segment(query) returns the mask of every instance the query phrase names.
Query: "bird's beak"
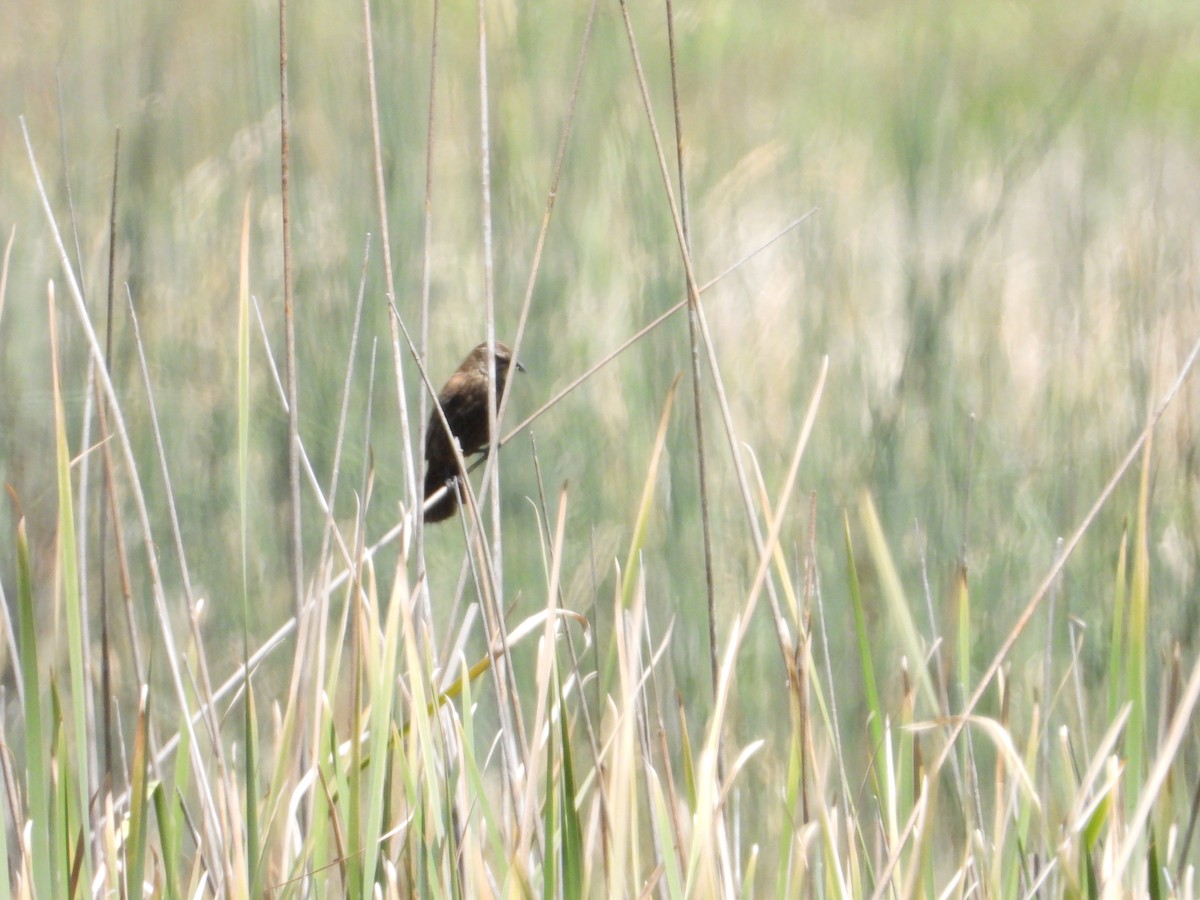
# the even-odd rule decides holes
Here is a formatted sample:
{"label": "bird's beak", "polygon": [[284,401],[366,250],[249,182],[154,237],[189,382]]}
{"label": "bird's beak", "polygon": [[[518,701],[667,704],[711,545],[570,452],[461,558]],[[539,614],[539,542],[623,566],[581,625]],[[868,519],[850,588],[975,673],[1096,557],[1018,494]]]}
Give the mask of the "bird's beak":
{"label": "bird's beak", "polygon": [[528,372],[526,368],[522,363],[518,361],[514,361],[513,364],[517,371],[524,373]]}

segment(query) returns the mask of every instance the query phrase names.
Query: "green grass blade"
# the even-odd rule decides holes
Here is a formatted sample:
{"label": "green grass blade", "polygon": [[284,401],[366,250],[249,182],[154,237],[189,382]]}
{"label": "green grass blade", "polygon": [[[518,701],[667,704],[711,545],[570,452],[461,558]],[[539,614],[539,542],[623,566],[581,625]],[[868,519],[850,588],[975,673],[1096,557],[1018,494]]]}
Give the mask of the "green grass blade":
{"label": "green grass blade", "polygon": [[1127,601],[1127,582],[1128,528],[1126,524],[1122,529],[1115,579],[1112,627],[1108,668],[1108,721],[1114,720],[1124,701],[1125,625]]}
{"label": "green grass blade", "polygon": [[622,584],[621,601],[622,609],[630,609],[640,567],[640,556],[654,499],[660,463],[665,442],[675,392],[681,376],[677,374],[668,391],[662,410],[635,523],[634,532],[627,557]]}
{"label": "green grass blade", "polygon": [[[684,861],[675,852],[673,830],[671,824],[671,815],[657,771],[648,768],[645,774],[650,801],[649,816],[650,822],[657,835],[657,839],[663,850],[663,874],[666,884],[666,896],[672,898],[682,898],[686,896],[684,884],[684,873],[680,863]],[[568,897],[580,895],[563,895]]]}
{"label": "green grass blade", "polygon": [[[10,844],[9,821],[9,816],[0,814],[0,900],[9,900],[11,893],[9,848],[14,845]],[[0,740],[4,737],[2,728],[0,730]],[[19,857],[15,861],[19,867]]]}
{"label": "green grass blade", "polygon": [[250,293],[249,286],[249,248],[250,198],[248,193],[244,203],[239,255],[237,358],[237,387],[238,485],[242,585],[242,631],[245,680],[244,730],[243,737],[246,755],[244,792],[245,796],[246,860],[250,896],[259,896],[261,892],[260,852],[261,848],[257,805],[258,755],[257,731],[248,651],[250,626],[249,620],[248,505],[248,464],[250,425],[249,402]]}
{"label": "green grass blade", "polygon": [[585,866],[582,825],[579,819],[577,787],[572,750],[560,674],[556,666],[555,679],[557,694],[562,773],[559,782],[561,794],[562,851],[563,863],[563,896],[567,900],[584,897],[584,876]]}
{"label": "green grass blade", "polygon": [[[248,676],[245,685],[244,709],[245,771],[245,810],[247,871],[249,878],[250,897],[262,896],[262,879],[261,862],[262,836],[260,832],[258,809],[258,764],[260,753],[256,716],[255,696],[252,682]],[[285,753],[284,749],[278,749],[279,754]]]}
{"label": "green grass blade", "polygon": [[[854,615],[860,665],[862,672],[873,754],[882,750],[884,738],[883,713],[880,704],[872,654],[870,637],[867,632],[863,605],[848,517],[843,516],[844,536],[847,564],[847,581]],[[873,777],[878,784],[877,770],[873,767]]]}
{"label": "green grass blade", "polygon": [[162,783],[156,783],[153,789],[152,796],[159,837],[159,844],[164,872],[164,889],[163,896],[168,900],[180,900],[179,880],[179,868],[180,850],[178,844],[178,826],[170,796]]}
{"label": "green grass blade", "polygon": [[965,698],[970,695],[971,675],[971,652],[972,640],[970,590],[965,566],[959,565],[955,577],[955,604],[957,624],[956,635],[957,676],[959,693]]}
{"label": "green grass blade", "polygon": [[147,840],[148,807],[147,803],[149,772],[148,744],[149,692],[145,689],[140,700],[135,733],[133,757],[131,761],[132,771],[128,831],[125,853],[126,896],[132,897],[141,895],[144,875]]}
{"label": "green grass blade", "polygon": [[880,579],[882,597],[887,603],[891,624],[899,639],[901,648],[908,658],[910,672],[930,711],[937,711],[939,707],[926,661],[925,649],[915,622],[871,496],[865,492],[862,496],[861,513],[870,552]]}
{"label": "green grass blade", "polygon": [[[363,885],[370,885],[375,877],[379,853],[379,840],[383,830],[384,790],[388,769],[389,743],[398,660],[400,652],[402,608],[411,601],[402,580],[393,592],[387,614],[382,647],[371,687],[369,788],[366,798],[365,822],[362,834],[363,863],[362,868]],[[398,572],[396,577],[403,580],[403,573]],[[397,752],[402,752],[402,745],[395,748]]]}
{"label": "green grass blade", "polygon": [[38,897],[50,897],[53,880],[50,853],[50,838],[49,759],[43,723],[37,645],[37,639],[29,551],[25,522],[14,492],[9,488],[18,512],[16,531],[17,569],[17,593],[20,664],[24,686],[24,730],[27,807],[25,817],[32,821],[31,848],[33,885]]}
{"label": "green grass blade", "polygon": [[250,421],[249,404],[250,302],[249,279],[249,249],[250,199],[248,194],[244,204],[240,251],[238,306],[237,360],[238,479],[242,570],[243,603],[248,603],[247,595],[248,493],[248,466]]}
{"label": "green grass blade", "polygon": [[542,805],[542,825],[546,843],[542,871],[542,897],[555,898],[559,896],[560,875],[564,861],[562,819],[562,794],[558,777],[559,773],[558,744],[552,731],[546,743],[544,801]]}
{"label": "green grass blade", "polygon": [[475,798],[475,807],[473,814],[482,818],[484,839],[488,842],[492,857],[497,863],[496,881],[503,884],[507,878],[506,859],[499,822],[489,799],[489,795],[475,751],[476,743],[475,704],[473,697],[470,678],[464,661],[463,668],[461,699],[462,742],[464,761],[469,787]]}
{"label": "green grass blade", "polygon": [[1144,450],[1139,487],[1137,517],[1133,544],[1132,579],[1129,596],[1129,612],[1126,657],[1126,699],[1132,704],[1125,736],[1125,753],[1127,758],[1125,795],[1133,808],[1136,804],[1146,775],[1145,747],[1147,722],[1146,695],[1147,674],[1146,667],[1146,652],[1149,605],[1149,577],[1150,565],[1148,545],[1149,485],[1151,454],[1151,441],[1147,440]]}
{"label": "green grass blade", "polygon": [[[73,746],[78,808],[83,821],[87,821],[91,786],[88,748],[90,738],[88,726],[86,700],[88,689],[84,655],[84,627],[79,586],[78,563],[69,452],[60,378],[56,318],[52,292],[49,317],[55,432],[55,448],[58,497],[58,560],[67,628],[72,705]],[[91,884],[92,867],[90,855],[91,843],[85,840],[80,873],[84,884]]]}
{"label": "green grass blade", "polygon": [[684,706],[681,701],[678,707],[681,752],[683,767],[684,782],[688,800],[688,808],[693,810],[697,808],[698,798],[698,789],[694,749],[690,738]]}

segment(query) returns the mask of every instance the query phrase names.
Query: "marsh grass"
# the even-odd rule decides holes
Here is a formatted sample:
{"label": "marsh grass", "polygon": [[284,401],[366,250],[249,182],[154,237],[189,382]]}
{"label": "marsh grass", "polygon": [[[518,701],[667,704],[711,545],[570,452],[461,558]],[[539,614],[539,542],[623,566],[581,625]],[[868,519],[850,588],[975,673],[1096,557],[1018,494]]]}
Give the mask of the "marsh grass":
{"label": "marsh grass", "polygon": [[[916,4],[912,9],[806,10],[793,34],[774,15],[723,4],[562,12],[444,3],[289,11],[290,204],[281,200],[275,10],[245,6],[235,41],[204,48],[222,11],[131,15],[121,24],[28,18],[23,147],[0,134],[10,224],[0,276],[0,410],[11,551],[0,560],[5,612],[0,897],[54,896],[1195,896],[1200,668],[1196,652],[1197,477],[1195,419],[1197,175],[1179,72],[1200,71],[1191,21],[1167,5],[1108,14],[1078,17],[1066,6]],[[532,373],[509,382],[494,450],[464,492],[464,515],[434,530],[419,525],[420,438],[437,384],[481,332],[513,341]],[[71,147],[99,133],[96,97],[115,98],[129,116],[114,184]],[[53,169],[43,52],[53,33],[75,49],[62,68],[62,178]],[[294,344],[279,309],[294,280]],[[113,53],[93,85],[75,68]]]}

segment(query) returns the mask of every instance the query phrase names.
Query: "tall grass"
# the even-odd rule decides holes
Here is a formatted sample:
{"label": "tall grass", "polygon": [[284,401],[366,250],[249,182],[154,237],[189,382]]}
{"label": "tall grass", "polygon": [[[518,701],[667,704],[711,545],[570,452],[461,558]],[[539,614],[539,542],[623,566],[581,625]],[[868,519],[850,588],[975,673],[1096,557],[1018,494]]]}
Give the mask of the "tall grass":
{"label": "tall grass", "polygon": [[[215,30],[221,6],[19,21],[23,41],[1,61],[29,115],[0,136],[0,224],[9,232],[0,277],[0,465],[11,496],[1,520],[5,675],[0,714],[0,896],[1195,896],[1200,670],[1196,648],[1195,258],[1197,219],[1186,72],[1196,72],[1195,22],[1171,5],[1082,13],[1069,6],[928,3],[777,12],[727,4],[557,11],[465,3],[288,10],[291,250],[281,228],[277,11],[251,4],[230,33]],[[481,336],[514,340],[531,374],[510,380],[493,453],[465,491],[462,516],[436,529],[419,526],[421,429],[439,381]],[[106,142],[110,116],[123,119],[118,183],[77,148]],[[93,285],[115,279],[128,297],[101,316]],[[61,39],[62,121],[44,53]],[[294,345],[279,310],[293,280]],[[677,152],[657,128],[673,117]]]}

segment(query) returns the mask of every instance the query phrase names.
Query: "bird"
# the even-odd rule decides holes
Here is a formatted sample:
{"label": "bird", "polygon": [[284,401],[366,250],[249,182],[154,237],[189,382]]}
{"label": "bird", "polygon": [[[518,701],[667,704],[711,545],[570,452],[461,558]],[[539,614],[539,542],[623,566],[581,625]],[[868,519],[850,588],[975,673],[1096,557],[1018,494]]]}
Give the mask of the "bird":
{"label": "bird", "polygon": [[[426,507],[423,518],[426,523],[435,523],[450,518],[457,509],[458,499],[452,484],[460,474],[452,441],[456,437],[464,458],[480,452],[486,453],[490,444],[488,402],[489,359],[486,341],[474,348],[447,381],[438,396],[438,401],[445,416],[445,424],[437,409],[433,410],[428,423],[425,450],[426,472],[424,482],[424,495],[427,502],[431,496],[444,486],[450,487],[438,501]],[[510,367],[525,371],[520,362],[514,360],[511,348],[500,342],[494,342],[497,405],[503,393]]]}

